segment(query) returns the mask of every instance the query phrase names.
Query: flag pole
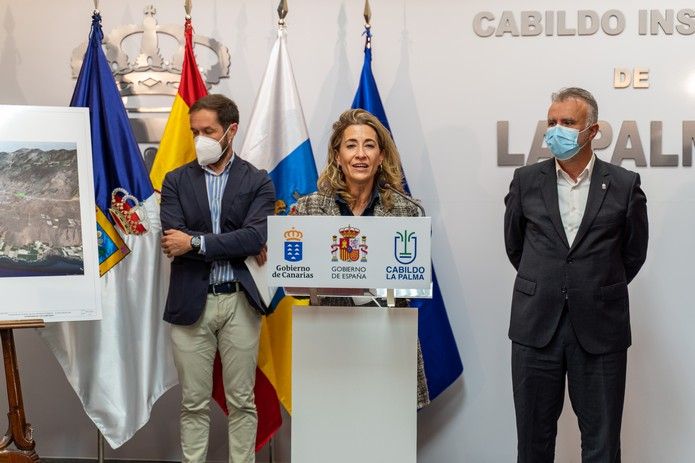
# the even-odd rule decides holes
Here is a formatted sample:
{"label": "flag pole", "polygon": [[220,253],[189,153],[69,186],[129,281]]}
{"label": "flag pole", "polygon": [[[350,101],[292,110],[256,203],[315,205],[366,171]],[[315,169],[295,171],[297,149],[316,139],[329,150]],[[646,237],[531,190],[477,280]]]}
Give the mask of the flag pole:
{"label": "flag pole", "polygon": [[365,20],[365,25],[366,29],[371,27],[370,21],[371,23],[371,14],[372,16],[371,9],[369,4],[369,0],[365,0],[365,3],[363,15]]}
{"label": "flag pole", "polygon": [[[288,5],[287,0],[280,0],[277,8],[278,18],[278,31],[282,30],[286,25],[285,19],[288,13]],[[268,451],[269,463],[274,463],[274,438],[275,437],[271,436],[268,441]]]}
{"label": "flag pole", "polygon": [[371,9],[369,4],[369,0],[365,0],[365,4],[363,14],[365,21],[365,30],[364,34],[366,37],[365,48],[371,48],[371,31],[370,33],[371,25],[371,18],[372,14]]}
{"label": "flag pole", "polygon": [[103,435],[99,429],[97,429],[97,459],[98,463],[104,463],[104,439]]}
{"label": "flag pole", "polygon": [[[103,435],[97,427],[97,463],[104,463],[104,439]],[[99,0],[94,0],[94,9],[93,14],[99,14]]]}
{"label": "flag pole", "polygon": [[285,26],[285,19],[287,15],[288,11],[288,7],[287,0],[280,0],[277,10],[279,18],[278,22],[278,26],[283,27],[281,26]]}

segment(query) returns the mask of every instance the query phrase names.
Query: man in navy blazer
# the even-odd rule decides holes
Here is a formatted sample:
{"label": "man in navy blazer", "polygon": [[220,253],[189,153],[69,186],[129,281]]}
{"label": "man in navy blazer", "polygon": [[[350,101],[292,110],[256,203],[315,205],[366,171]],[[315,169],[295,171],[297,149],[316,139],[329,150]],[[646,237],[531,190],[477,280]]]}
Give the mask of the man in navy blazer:
{"label": "man in navy blazer", "polygon": [[235,155],[232,149],[232,141],[237,131],[239,114],[235,103],[221,95],[207,95],[192,105],[189,112],[191,129],[195,138],[196,160],[168,173],[163,182],[161,201],[162,249],[172,260],[170,283],[164,316],[165,321],[172,323],[172,342],[175,362],[182,390],[181,439],[184,462],[205,462],[208,444],[209,422],[209,405],[212,389],[212,369],[216,350],[220,352],[228,411],[229,462],[254,462],[257,421],[253,390],[255,381],[261,315],[268,311],[244,262],[247,257],[260,255],[267,237],[267,216],[274,213],[275,191],[267,174]]}
{"label": "man in navy blazer", "polygon": [[540,463],[553,461],[558,418],[562,412],[566,377],[571,402],[578,420],[582,443],[582,462],[620,463],[620,432],[624,398],[627,348],[631,345],[628,286],[645,261],[648,241],[646,198],[641,188],[639,174],[599,160],[592,151],[591,142],[598,132],[598,109],[595,99],[588,91],[578,88],[566,88],[552,95],[545,140],[555,158],[516,169],[505,202],[504,234],[507,254],[517,273],[513,291],[509,335],[512,342],[512,375],[518,437],[518,462]]}

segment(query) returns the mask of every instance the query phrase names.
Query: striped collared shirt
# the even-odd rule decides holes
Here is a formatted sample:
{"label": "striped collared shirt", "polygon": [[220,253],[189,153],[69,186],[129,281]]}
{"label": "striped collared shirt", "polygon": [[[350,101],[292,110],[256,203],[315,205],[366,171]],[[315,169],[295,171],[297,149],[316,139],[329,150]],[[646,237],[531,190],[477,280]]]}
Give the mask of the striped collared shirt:
{"label": "striped collared shirt", "polygon": [[[231,159],[219,175],[206,166],[201,166],[204,171],[213,232],[215,234],[221,234],[221,202],[228,178],[231,166],[237,156],[233,154]],[[233,281],[235,280],[232,266],[229,261],[221,260],[217,260],[212,262],[209,284],[216,284]],[[201,245],[200,254],[206,254],[204,237],[201,237]]]}

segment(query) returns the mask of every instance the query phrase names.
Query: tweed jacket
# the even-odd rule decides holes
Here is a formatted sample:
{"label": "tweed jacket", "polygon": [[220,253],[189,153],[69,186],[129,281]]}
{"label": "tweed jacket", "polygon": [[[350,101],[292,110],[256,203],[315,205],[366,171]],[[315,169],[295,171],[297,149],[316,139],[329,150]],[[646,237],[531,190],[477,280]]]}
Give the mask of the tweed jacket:
{"label": "tweed jacket", "polygon": [[[330,216],[338,216],[342,214],[334,196],[331,196],[318,192],[299,198],[294,214],[299,215]],[[416,206],[397,195],[393,194],[393,206],[386,211],[380,199],[376,204],[374,210],[374,216],[419,216],[419,210]],[[417,406],[419,410],[430,402],[421,348],[418,339],[417,348]],[[351,306],[355,305],[351,298],[341,297],[326,297],[321,299],[325,306]],[[407,306],[407,300],[399,299],[396,306]],[[374,305],[371,303],[366,306]]]}
{"label": "tweed jacket", "polygon": [[[317,215],[336,216],[341,215],[339,207],[334,196],[327,195],[319,192],[314,192],[299,199],[294,214],[299,215]],[[378,201],[374,210],[374,216],[389,216],[414,217],[419,215],[419,210],[416,206],[397,195],[393,194],[393,205],[387,211],[381,201]]]}

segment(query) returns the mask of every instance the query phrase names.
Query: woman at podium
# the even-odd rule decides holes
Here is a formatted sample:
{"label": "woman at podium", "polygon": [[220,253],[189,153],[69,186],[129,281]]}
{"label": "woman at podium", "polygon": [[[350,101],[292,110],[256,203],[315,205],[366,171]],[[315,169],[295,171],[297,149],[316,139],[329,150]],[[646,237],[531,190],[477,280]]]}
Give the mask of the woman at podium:
{"label": "woman at podium", "polygon": [[[344,111],[334,124],[329,143],[326,166],[320,175],[317,183],[318,191],[299,199],[294,213],[298,215],[365,216],[419,216],[420,206],[405,193],[403,186],[404,179],[399,154],[389,132],[375,116],[361,108]],[[371,297],[326,297],[321,299],[324,305],[346,306],[363,305],[387,305]],[[418,392],[418,409],[430,403],[420,346],[418,341]],[[399,299],[396,306],[407,306],[407,300]]]}

